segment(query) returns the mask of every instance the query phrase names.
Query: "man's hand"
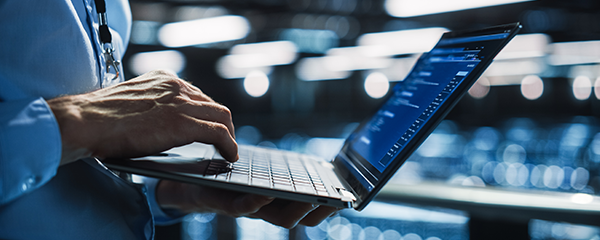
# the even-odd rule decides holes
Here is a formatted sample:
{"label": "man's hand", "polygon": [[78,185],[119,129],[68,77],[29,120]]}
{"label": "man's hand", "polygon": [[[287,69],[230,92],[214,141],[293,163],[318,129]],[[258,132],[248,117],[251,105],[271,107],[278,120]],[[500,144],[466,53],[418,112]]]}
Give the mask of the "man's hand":
{"label": "man's hand", "polygon": [[[60,97],[48,101],[60,127],[63,146],[62,165],[89,156],[104,158],[111,157],[134,157],[150,155],[175,147],[195,142],[201,142],[215,145],[223,157],[229,161],[236,161],[238,157],[231,114],[227,108],[215,102],[197,88],[166,71],[153,71],[115,86],[80,95]],[[267,197],[163,180],[157,186],[156,198],[162,208],[174,208],[186,213],[197,212],[212,212],[237,217],[242,216],[261,218],[274,224],[288,228],[292,228],[298,224],[315,225],[334,213],[338,209],[304,203],[279,200]]]}
{"label": "man's hand", "polygon": [[60,126],[63,148],[62,165],[79,159],[92,156],[101,158],[112,157],[135,157],[153,154],[175,147],[195,142],[214,144],[228,161],[237,161],[237,145],[234,139],[234,129],[229,109],[208,97],[199,89],[166,71],[153,71],[133,79],[111,87],[85,94],[61,97],[47,101]]}
{"label": "man's hand", "polygon": [[242,217],[260,218],[273,224],[287,228],[292,228],[299,224],[310,226],[316,226],[326,218],[336,213],[338,209],[332,207],[322,206],[299,202],[276,199],[259,195],[242,193],[208,187],[165,180],[161,180],[156,189],[156,195],[157,201],[162,208],[169,209],[176,209],[184,213],[200,212],[205,213],[209,212],[227,215],[234,217]]}

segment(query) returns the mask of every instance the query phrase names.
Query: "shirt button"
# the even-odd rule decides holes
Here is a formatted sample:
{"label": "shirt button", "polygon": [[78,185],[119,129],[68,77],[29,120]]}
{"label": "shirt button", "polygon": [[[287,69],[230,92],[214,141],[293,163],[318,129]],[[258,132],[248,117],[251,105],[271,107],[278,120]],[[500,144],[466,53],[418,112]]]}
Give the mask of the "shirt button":
{"label": "shirt button", "polygon": [[29,177],[22,185],[22,190],[25,191],[26,191],[35,185],[37,182],[35,177]]}

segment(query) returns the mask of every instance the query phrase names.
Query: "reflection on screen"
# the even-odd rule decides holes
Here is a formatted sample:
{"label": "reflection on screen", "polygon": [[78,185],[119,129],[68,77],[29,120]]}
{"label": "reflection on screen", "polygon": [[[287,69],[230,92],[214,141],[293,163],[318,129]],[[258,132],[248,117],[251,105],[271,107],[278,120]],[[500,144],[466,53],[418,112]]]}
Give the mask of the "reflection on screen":
{"label": "reflection on screen", "polygon": [[371,189],[385,169],[445,101],[450,95],[489,53],[485,47],[492,49],[498,45],[501,39],[508,37],[508,34],[495,34],[491,35],[443,40],[430,52],[421,57],[408,77],[394,87],[392,95],[377,113],[371,118],[369,122],[356,132],[350,140],[349,150],[359,157],[358,165],[360,169],[353,169],[355,175],[359,174],[364,177],[357,177],[367,189]]}

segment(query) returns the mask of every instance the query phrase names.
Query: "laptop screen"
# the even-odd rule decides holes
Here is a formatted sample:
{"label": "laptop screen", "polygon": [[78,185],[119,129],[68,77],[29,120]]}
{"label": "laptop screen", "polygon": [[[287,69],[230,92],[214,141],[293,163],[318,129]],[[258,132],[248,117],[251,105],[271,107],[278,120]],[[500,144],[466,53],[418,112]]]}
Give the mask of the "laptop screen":
{"label": "laptop screen", "polygon": [[446,33],[434,48],[428,53],[423,54],[405,79],[394,86],[388,98],[380,109],[367,121],[360,126],[347,140],[342,152],[334,162],[336,166],[340,166],[348,171],[343,171],[344,178],[350,177],[354,183],[350,180],[353,189],[360,195],[368,194],[378,187],[379,182],[386,182],[408,157],[422,142],[477,79],[497,54],[515,34],[518,24],[504,26],[471,32],[455,33]]}

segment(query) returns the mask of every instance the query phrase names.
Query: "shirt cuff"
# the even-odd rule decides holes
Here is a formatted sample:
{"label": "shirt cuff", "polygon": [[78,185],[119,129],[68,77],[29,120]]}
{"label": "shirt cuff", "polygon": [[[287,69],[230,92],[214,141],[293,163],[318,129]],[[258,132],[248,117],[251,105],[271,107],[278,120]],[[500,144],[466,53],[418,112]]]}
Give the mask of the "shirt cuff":
{"label": "shirt cuff", "polygon": [[20,100],[0,102],[0,205],[13,200],[24,194],[40,187],[54,177],[60,163],[62,147],[60,132],[58,125],[50,108],[42,98],[28,98]]}
{"label": "shirt cuff", "polygon": [[160,207],[156,200],[156,188],[161,179],[159,179],[146,177],[142,177],[142,182],[146,185],[147,191],[146,193],[149,205],[156,225],[168,225],[176,223],[181,221],[181,220],[186,214],[182,213],[179,211],[172,209],[164,209]]}

